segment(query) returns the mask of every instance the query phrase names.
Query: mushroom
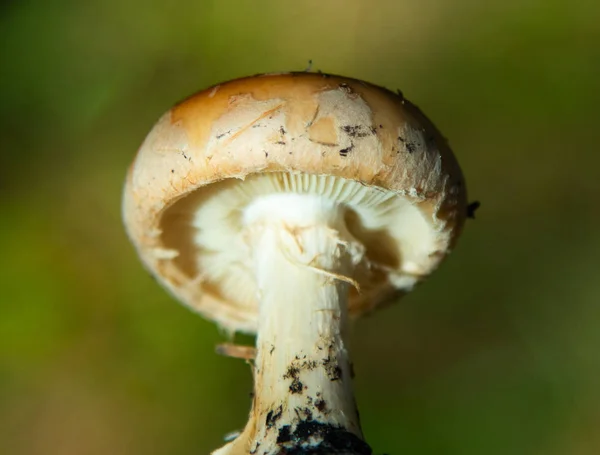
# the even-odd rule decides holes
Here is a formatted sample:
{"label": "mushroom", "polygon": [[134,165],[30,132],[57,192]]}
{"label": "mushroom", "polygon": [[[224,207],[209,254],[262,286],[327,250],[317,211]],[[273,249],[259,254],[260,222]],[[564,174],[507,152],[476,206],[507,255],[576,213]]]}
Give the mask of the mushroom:
{"label": "mushroom", "polygon": [[265,74],[226,82],[196,94],[167,111],[149,133],[129,171],[124,192],[123,213],[127,231],[147,269],[180,301],[228,331],[257,334],[254,365],[254,396],[248,424],[237,438],[215,451],[216,455],[303,453],[370,454],[371,449],[364,440],[352,388],[353,371],[346,336],[349,317],[360,316],[397,299],[434,270],[455,244],[467,213],[465,187],[461,171],[445,140],[420,110],[400,95],[377,86],[349,78],[311,73]]}

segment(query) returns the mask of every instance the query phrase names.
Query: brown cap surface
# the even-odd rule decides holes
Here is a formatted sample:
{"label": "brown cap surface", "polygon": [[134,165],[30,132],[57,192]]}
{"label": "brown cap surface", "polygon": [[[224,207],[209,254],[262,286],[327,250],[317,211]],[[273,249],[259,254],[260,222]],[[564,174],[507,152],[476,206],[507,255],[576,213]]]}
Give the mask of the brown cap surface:
{"label": "brown cap surface", "polygon": [[[144,141],[129,171],[125,185],[123,212],[127,231],[147,268],[182,302],[228,329],[252,332],[256,328],[257,302],[250,289],[234,289],[230,279],[225,287],[194,261],[194,255],[203,254],[193,239],[201,227],[194,225],[194,210],[227,182],[240,182],[262,173],[332,176],[396,195],[404,201],[402,212],[409,213],[407,224],[417,215],[421,220],[413,233],[395,235],[394,229],[405,229],[403,218],[396,218],[393,225],[365,231],[368,252],[390,254],[384,272],[377,273],[374,286],[361,286],[364,291],[350,295],[350,314],[358,315],[392,299],[431,272],[453,246],[466,216],[466,191],[461,171],[446,141],[421,111],[401,96],[380,87],[352,79],[313,73],[290,73],[249,77],[224,83],[195,94],[164,114]],[[409,245],[410,241],[420,242],[424,235],[423,245]]]}

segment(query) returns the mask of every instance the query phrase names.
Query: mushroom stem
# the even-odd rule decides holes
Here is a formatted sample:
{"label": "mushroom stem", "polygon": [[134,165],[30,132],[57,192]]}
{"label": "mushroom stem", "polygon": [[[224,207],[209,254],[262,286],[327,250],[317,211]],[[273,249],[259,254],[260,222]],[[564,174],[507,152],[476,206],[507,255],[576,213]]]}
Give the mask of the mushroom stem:
{"label": "mushroom stem", "polygon": [[245,213],[248,240],[252,250],[260,303],[258,328],[254,399],[250,420],[242,436],[247,452],[267,455],[285,453],[328,453],[367,454],[372,451],[363,440],[352,387],[352,368],[344,337],[347,315],[347,299],[353,267],[362,257],[362,245],[351,236],[345,226],[343,206],[317,196],[279,194],[262,198],[252,204]]}

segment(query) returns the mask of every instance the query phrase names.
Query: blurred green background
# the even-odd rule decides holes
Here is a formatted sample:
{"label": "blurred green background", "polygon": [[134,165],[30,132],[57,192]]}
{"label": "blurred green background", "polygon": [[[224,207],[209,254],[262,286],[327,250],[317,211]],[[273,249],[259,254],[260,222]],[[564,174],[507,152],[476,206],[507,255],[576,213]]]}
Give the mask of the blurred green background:
{"label": "blurred green background", "polygon": [[591,455],[600,453],[600,265],[600,149],[600,4],[596,1],[509,0],[488,2],[471,0],[141,1],[24,0],[0,3],[0,252],[0,453],[9,455],[204,454],[222,445],[223,435],[244,425],[250,401],[251,379],[248,367],[240,361],[215,356],[214,345],[225,338],[216,328],[174,302],[141,268],[120,222],[120,192],[126,168],[155,120],[175,102],[213,83],[253,73],[304,69],[311,58],[314,69],[361,78],[396,89],[420,106],[449,139],[463,168],[472,198],[483,201],[476,221],[470,221],[454,254],[427,283],[396,305],[355,324],[352,336],[357,392],[365,434],[377,454]]}

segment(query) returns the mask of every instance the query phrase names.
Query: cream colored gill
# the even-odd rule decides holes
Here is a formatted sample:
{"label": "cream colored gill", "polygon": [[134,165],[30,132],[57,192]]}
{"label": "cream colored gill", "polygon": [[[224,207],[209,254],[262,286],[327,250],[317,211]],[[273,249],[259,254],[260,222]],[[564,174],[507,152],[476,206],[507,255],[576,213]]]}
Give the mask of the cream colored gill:
{"label": "cream colored gill", "polygon": [[165,247],[180,252],[175,262],[190,279],[201,282],[204,292],[211,292],[218,298],[236,306],[257,311],[255,278],[252,269],[251,251],[245,238],[244,211],[256,200],[266,195],[290,193],[317,195],[343,207],[346,227],[355,240],[364,246],[365,253],[354,269],[352,279],[358,283],[361,293],[360,298],[355,290],[351,290],[349,309],[352,313],[353,299],[366,300],[382,286],[391,286],[398,289],[409,290],[421,276],[430,271],[421,269],[421,264],[427,264],[429,256],[435,251],[436,232],[413,201],[393,192],[333,176],[274,172],[251,175],[244,179],[228,179],[202,187],[171,206],[165,215],[164,236]]}

